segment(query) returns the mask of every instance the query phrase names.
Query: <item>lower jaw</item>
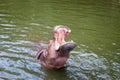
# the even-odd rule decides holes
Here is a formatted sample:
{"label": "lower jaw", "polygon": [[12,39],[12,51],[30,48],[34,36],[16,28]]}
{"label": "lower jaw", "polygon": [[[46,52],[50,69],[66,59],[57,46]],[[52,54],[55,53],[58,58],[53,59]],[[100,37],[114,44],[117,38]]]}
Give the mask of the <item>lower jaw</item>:
{"label": "lower jaw", "polygon": [[55,49],[58,50],[60,47],[61,46],[68,43],[75,42],[71,40],[72,41],[67,41],[66,43],[66,41],[59,43],[58,41],[55,45]]}

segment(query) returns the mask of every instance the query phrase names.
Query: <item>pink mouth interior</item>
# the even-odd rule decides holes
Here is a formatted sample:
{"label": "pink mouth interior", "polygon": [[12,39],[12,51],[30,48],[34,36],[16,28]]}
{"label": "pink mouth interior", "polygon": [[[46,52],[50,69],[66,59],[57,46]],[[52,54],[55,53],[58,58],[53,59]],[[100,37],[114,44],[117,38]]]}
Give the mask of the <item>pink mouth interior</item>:
{"label": "pink mouth interior", "polygon": [[62,31],[58,33],[56,38],[55,41],[55,49],[58,50],[61,45],[65,43],[65,39],[64,41],[65,36],[64,31],[63,33]]}

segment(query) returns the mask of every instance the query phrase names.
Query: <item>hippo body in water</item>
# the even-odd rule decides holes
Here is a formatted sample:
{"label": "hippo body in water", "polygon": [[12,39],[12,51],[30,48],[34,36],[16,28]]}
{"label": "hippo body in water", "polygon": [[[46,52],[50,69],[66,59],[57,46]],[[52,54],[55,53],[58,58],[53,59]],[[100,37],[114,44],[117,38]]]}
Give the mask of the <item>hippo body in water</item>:
{"label": "hippo body in water", "polygon": [[47,47],[46,48],[42,48],[37,52],[36,57],[37,60],[40,60],[41,64],[46,67],[48,68],[52,68],[57,69],[64,67],[64,65],[69,57],[70,53],[70,51],[71,51],[76,47],[76,43],[72,41],[68,42],[65,42],[64,38],[66,38],[69,34],[71,32],[70,28],[69,28],[66,26],[61,25],[59,26],[55,26],[55,28],[53,30],[53,40],[50,40]]}

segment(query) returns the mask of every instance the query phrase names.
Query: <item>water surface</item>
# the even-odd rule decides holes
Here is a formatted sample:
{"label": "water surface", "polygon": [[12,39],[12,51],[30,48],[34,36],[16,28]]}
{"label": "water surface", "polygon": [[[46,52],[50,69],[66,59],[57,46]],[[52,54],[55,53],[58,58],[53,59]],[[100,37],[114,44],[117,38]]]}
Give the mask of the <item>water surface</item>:
{"label": "water surface", "polygon": [[[0,3],[0,80],[37,80],[119,80],[120,78],[120,22],[120,0],[95,0],[97,1],[91,0],[76,0],[72,1],[66,0],[38,0],[1,0]],[[49,70],[42,67],[41,66],[39,61],[35,60],[34,56],[36,52],[35,45],[38,44],[46,45],[49,40],[52,39],[52,30],[55,25],[60,25],[60,24],[69,26],[72,31],[71,35],[65,40],[73,40],[77,43],[77,47],[71,53],[70,59],[67,62],[64,69],[58,70]]]}

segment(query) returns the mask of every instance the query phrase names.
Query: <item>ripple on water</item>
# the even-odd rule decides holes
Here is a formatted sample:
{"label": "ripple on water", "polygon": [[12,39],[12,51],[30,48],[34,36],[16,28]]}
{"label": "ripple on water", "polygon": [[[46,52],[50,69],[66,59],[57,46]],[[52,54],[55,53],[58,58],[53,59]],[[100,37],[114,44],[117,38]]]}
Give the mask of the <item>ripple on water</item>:
{"label": "ripple on water", "polygon": [[44,74],[40,69],[40,65],[37,63],[33,57],[24,56],[19,54],[20,55],[16,54],[17,55],[13,54],[0,52],[0,54],[4,54],[5,55],[0,55],[1,59],[0,57],[0,77],[4,79],[4,78],[12,80],[13,79],[34,79],[39,80],[39,79],[41,80]]}
{"label": "ripple on water", "polygon": [[113,71],[112,76],[113,74],[113,79],[120,79],[120,75],[119,77],[120,73],[120,63],[112,61],[111,60],[112,65],[111,66],[111,70]]}
{"label": "ripple on water", "polygon": [[0,24],[0,26],[7,27],[12,27],[17,25],[11,24]]}
{"label": "ripple on water", "polygon": [[106,59],[102,57],[98,57],[96,54],[92,53],[71,53],[73,54],[69,60],[67,65],[71,66],[67,68],[68,72],[72,73],[72,75],[70,74],[69,76],[74,78],[78,78],[76,80],[80,79],[85,80],[89,80],[95,78],[93,79],[100,80],[100,79],[107,80],[111,80],[111,76],[110,78],[109,73],[110,72],[109,69],[108,65],[109,65],[107,60]]}
{"label": "ripple on water", "polygon": [[0,35],[0,38],[5,39],[10,37],[7,35]]}
{"label": "ripple on water", "polygon": [[[16,61],[12,61],[11,59],[4,58],[6,59],[2,60],[4,59],[0,60],[0,62],[3,62],[3,65],[0,66],[1,73],[0,74],[1,79],[2,78],[11,79],[9,80],[16,79],[34,79],[39,80],[37,79],[42,79],[42,76],[41,77],[36,76],[36,74],[40,76],[41,75],[43,75],[42,74],[40,70],[37,70],[37,72],[33,69],[38,67],[35,63],[26,64],[28,63],[25,62],[25,59],[24,61],[20,60]],[[32,70],[31,68],[30,70],[28,67],[25,66],[32,66]],[[33,66],[31,65],[35,65]]]}
{"label": "ripple on water", "polygon": [[12,42],[8,41],[1,41],[0,44],[3,45],[7,44],[10,45],[20,45],[18,44],[22,45],[28,44],[31,45],[35,44],[29,41],[21,40],[17,40]]}
{"label": "ripple on water", "polygon": [[1,50],[0,53],[0,79],[7,79],[11,80],[16,79],[22,79],[27,80],[31,79],[40,80],[44,80],[41,78],[43,78],[45,74],[44,75],[44,71],[43,73],[40,68],[41,68],[40,64],[36,62],[34,57],[35,53],[36,52],[32,49],[33,43],[29,41],[19,40],[11,42],[7,41],[1,41],[0,44],[1,49],[0,50]]}

